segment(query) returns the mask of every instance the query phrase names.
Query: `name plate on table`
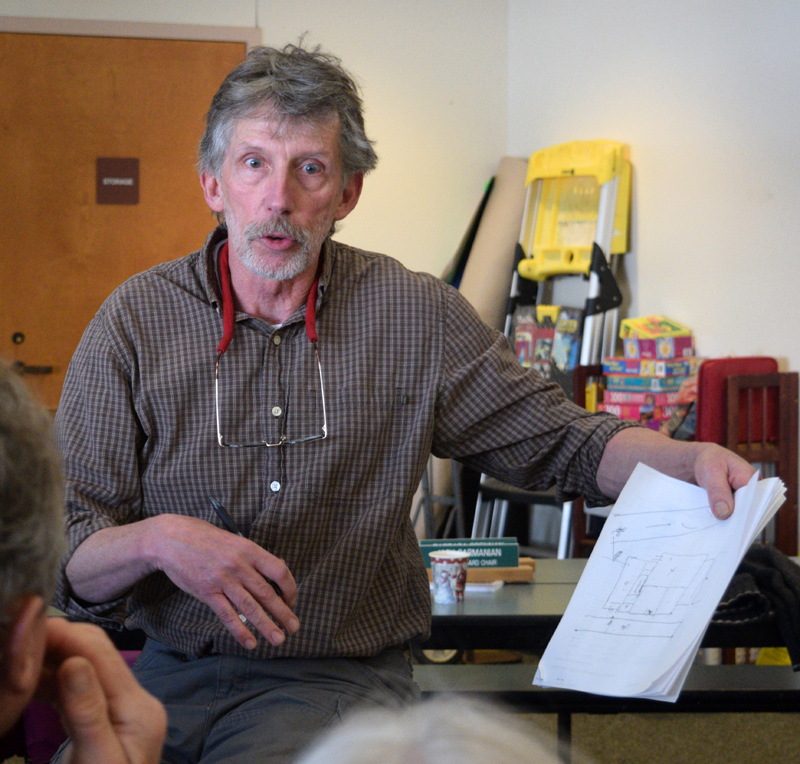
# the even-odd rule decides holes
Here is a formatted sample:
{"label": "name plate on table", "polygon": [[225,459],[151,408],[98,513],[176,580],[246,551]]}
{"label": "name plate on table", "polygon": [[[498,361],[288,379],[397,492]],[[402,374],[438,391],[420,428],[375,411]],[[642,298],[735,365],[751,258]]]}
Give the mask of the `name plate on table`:
{"label": "name plate on table", "polygon": [[535,564],[533,559],[519,556],[519,545],[515,537],[488,539],[440,539],[419,541],[430,579],[431,573],[429,556],[432,551],[450,549],[470,552],[470,559],[467,574],[467,584],[476,584],[498,582],[530,583],[533,579]]}
{"label": "name plate on table", "polygon": [[489,539],[440,539],[420,540],[420,546],[426,567],[430,568],[430,552],[441,550],[461,550],[466,551],[470,554],[469,568],[513,568],[519,566],[519,545],[515,536]]}

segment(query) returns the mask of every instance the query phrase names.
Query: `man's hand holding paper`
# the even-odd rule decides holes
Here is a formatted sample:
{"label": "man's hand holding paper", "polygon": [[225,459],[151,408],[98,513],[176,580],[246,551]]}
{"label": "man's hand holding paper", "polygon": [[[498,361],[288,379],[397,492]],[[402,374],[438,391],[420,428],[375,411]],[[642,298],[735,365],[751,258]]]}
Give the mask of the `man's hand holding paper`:
{"label": "man's hand holding paper", "polygon": [[697,484],[706,489],[709,499],[709,505],[717,518],[724,519],[730,515],[734,508],[732,489],[736,490],[745,486],[756,472],[752,465],[728,450],[711,443],[697,443],[695,451],[694,474]]}
{"label": "man's hand holding paper", "polygon": [[644,427],[625,429],[617,434],[607,443],[597,473],[597,484],[608,497],[618,496],[638,463],[643,463],[665,474],[705,488],[708,494],[709,505],[717,518],[724,519],[730,515],[734,505],[732,492],[746,485],[755,473],[755,469],[746,461],[732,452],[712,443],[674,441]]}

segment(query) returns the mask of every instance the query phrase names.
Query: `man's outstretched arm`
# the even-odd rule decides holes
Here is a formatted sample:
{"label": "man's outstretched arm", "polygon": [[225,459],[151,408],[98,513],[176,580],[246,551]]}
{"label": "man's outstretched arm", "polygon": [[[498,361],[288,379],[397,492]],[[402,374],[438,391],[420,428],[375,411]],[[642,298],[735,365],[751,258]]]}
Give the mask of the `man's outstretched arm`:
{"label": "man's outstretched arm", "polygon": [[628,428],[617,433],[607,443],[597,471],[597,486],[609,497],[616,498],[638,462],[641,462],[665,474],[700,486],[706,489],[712,511],[717,518],[725,519],[732,513],[734,505],[733,491],[745,485],[756,471],[747,461],[717,444],[677,441],[645,428]]}

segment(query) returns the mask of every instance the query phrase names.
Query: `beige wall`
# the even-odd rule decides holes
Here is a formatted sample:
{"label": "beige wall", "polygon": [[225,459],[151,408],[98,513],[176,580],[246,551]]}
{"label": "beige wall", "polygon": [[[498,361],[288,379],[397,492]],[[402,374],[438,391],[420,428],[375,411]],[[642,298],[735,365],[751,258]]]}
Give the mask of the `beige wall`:
{"label": "beige wall", "polygon": [[411,268],[440,274],[456,249],[487,182],[494,173],[506,144],[506,0],[405,0],[399,3],[378,3],[367,0],[305,0],[296,3],[265,0],[226,0],[225,4],[206,0],[140,0],[71,0],[67,3],[43,0],[0,0],[0,15],[13,15],[179,24],[260,26],[265,44],[281,46],[307,33],[306,41],[336,53],[360,81],[364,94],[368,135],[375,141],[380,160],[377,170],[369,176],[359,206],[343,224],[339,237],[348,243],[389,253]]}
{"label": "beige wall", "polygon": [[362,81],[368,126],[382,160],[340,236],[346,241],[391,253],[411,267],[439,273],[454,251],[486,181],[503,155],[526,156],[539,148],[574,139],[610,138],[630,143],[634,173],[633,252],[626,257],[635,313],[660,312],[693,327],[703,355],[766,354],[778,356],[786,368],[800,369],[798,286],[800,279],[800,215],[795,214],[800,196],[800,4],[785,0],[676,0],[646,4],[632,0],[564,0],[555,4],[525,0],[413,0],[389,3],[366,0],[305,0],[295,3],[260,0],[170,0],[69,0],[0,0],[0,14],[261,27],[265,43],[281,45],[308,31],[308,39],[338,53]]}

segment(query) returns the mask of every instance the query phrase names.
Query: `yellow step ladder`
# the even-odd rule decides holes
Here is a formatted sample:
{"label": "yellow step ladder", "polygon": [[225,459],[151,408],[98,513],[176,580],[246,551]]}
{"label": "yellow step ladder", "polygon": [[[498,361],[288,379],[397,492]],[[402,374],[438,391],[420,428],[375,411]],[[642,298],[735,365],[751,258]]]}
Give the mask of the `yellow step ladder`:
{"label": "yellow step ladder", "polygon": [[615,280],[617,257],[629,249],[631,170],[627,145],[607,140],[569,142],[536,152],[530,156],[526,178],[526,200],[517,253],[518,263],[511,294],[512,300],[520,289],[517,276],[540,283],[535,301],[541,305],[546,299],[546,283],[560,276],[580,276],[589,278],[580,364],[585,365],[598,363],[603,355],[613,355],[621,296]]}

